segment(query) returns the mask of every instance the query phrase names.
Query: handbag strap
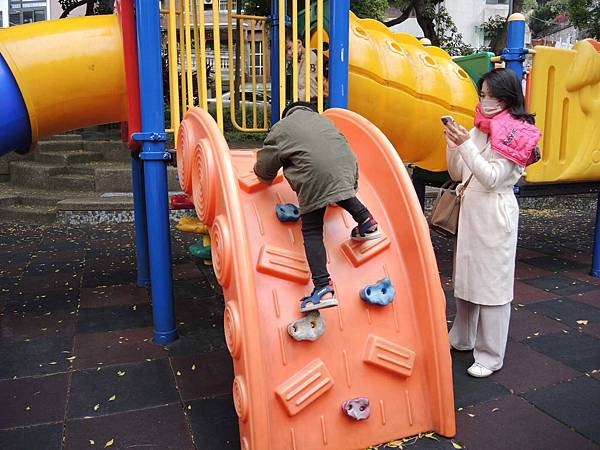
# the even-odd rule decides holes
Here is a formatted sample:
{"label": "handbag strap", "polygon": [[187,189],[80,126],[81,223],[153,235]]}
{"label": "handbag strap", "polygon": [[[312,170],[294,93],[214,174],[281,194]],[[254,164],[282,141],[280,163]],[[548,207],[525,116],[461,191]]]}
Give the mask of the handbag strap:
{"label": "handbag strap", "polygon": [[460,197],[462,197],[473,176],[473,173],[471,173],[471,174],[464,185],[462,187],[460,191]]}

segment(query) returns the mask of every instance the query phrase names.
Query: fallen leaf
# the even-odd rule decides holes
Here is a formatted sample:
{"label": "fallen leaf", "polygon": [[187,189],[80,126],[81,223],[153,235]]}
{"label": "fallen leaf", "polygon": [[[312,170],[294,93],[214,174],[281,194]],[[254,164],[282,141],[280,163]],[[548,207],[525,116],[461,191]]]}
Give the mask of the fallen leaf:
{"label": "fallen leaf", "polygon": [[452,440],[451,439],[452,446],[453,444],[454,449],[462,449],[463,447],[459,444]]}
{"label": "fallen leaf", "polygon": [[540,333],[541,332],[537,332],[533,333],[534,336],[538,336]]}
{"label": "fallen leaf", "polygon": [[94,411],[95,411],[99,410],[100,406],[101,405],[97,404],[94,406]]}
{"label": "fallen leaf", "polygon": [[32,407],[28,406],[26,408],[27,411],[31,410],[31,408]]}
{"label": "fallen leaf", "polygon": [[176,376],[181,376],[181,372],[179,371],[178,370],[176,374],[178,375]]}
{"label": "fallen leaf", "polygon": [[90,439],[89,441],[90,445],[95,445],[95,441]]}
{"label": "fallen leaf", "polygon": [[193,369],[193,372],[196,368],[195,364],[193,364],[191,368],[192,371]]}
{"label": "fallen leaf", "polygon": [[588,320],[577,320],[576,323],[582,325],[586,325],[588,324]]}
{"label": "fallen leaf", "polygon": [[187,407],[188,410],[191,410],[192,408],[191,404],[190,406],[189,404]]}
{"label": "fallen leaf", "polygon": [[435,434],[431,432],[429,433],[424,434],[424,437],[437,441],[439,441],[438,440],[437,436],[433,435]]}
{"label": "fallen leaf", "polygon": [[114,441],[114,439],[112,439],[106,442],[104,447],[107,448],[105,447],[109,447],[113,445]]}
{"label": "fallen leaf", "polygon": [[116,400],[116,395],[113,395],[107,400],[112,401]]}
{"label": "fallen leaf", "polygon": [[493,407],[492,412],[496,412],[500,409],[498,408],[494,408]]}
{"label": "fallen leaf", "polygon": [[124,371],[119,370],[117,373],[118,376],[121,377],[125,375],[127,373]]}
{"label": "fallen leaf", "polygon": [[475,415],[471,413],[466,414],[470,417],[475,417]]}
{"label": "fallen leaf", "polygon": [[50,365],[55,365],[58,363],[54,361],[47,363]]}
{"label": "fallen leaf", "polygon": [[66,358],[67,360],[72,361],[78,357],[76,356],[73,356]]}
{"label": "fallen leaf", "polygon": [[132,309],[135,311],[137,309],[137,305],[133,305]]}

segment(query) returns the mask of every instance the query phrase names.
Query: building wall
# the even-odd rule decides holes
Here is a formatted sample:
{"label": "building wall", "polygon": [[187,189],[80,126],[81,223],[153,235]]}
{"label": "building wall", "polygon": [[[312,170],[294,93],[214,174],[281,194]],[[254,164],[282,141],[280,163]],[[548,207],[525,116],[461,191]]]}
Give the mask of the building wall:
{"label": "building wall", "polygon": [[[58,19],[63,12],[63,10],[58,0],[48,0],[49,4],[49,8],[50,12],[48,17],[51,19]],[[77,8],[70,13],[68,17],[76,17],[85,15],[86,6],[84,5]]]}
{"label": "building wall", "polygon": [[4,28],[8,27],[9,23],[8,1],[9,0],[0,0],[0,15],[2,16],[2,20],[0,22],[0,28]]}

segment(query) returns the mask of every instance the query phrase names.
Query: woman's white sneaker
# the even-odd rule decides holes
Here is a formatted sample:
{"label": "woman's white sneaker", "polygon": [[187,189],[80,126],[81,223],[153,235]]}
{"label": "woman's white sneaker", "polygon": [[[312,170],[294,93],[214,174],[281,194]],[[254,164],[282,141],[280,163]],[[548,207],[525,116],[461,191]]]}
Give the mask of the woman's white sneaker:
{"label": "woman's white sneaker", "polygon": [[493,374],[494,371],[490,370],[476,362],[474,364],[467,369],[467,373],[473,377],[482,378],[488,377]]}

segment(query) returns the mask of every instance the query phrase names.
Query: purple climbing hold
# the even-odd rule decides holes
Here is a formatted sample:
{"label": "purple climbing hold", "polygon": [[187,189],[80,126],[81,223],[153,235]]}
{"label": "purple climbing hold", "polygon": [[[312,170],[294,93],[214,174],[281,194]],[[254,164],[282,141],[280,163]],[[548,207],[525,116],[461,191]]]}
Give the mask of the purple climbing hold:
{"label": "purple climbing hold", "polygon": [[348,400],[343,403],[342,408],[343,412],[348,416],[358,421],[367,419],[370,415],[370,404],[368,398],[361,397]]}
{"label": "purple climbing hold", "polygon": [[395,289],[390,279],[386,277],[373,285],[369,285],[360,291],[360,298],[371,304],[384,306],[392,303],[395,297]]}

